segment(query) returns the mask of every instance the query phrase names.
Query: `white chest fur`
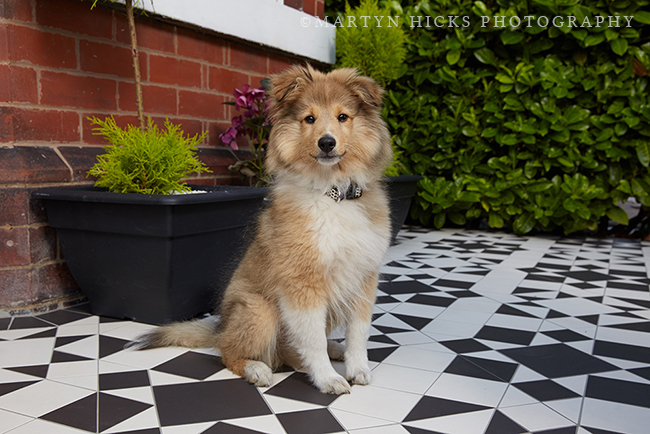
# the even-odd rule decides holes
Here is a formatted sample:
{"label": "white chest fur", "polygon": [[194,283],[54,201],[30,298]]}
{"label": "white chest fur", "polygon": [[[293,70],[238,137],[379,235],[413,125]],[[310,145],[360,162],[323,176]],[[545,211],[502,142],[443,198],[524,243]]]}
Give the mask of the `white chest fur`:
{"label": "white chest fur", "polygon": [[349,291],[356,292],[364,283],[367,278],[378,270],[388,248],[388,237],[384,228],[376,226],[360,200],[341,201],[337,203],[330,198],[325,196],[317,197],[309,211],[312,222],[312,233],[319,251],[321,264],[327,272],[331,283],[342,296]]}

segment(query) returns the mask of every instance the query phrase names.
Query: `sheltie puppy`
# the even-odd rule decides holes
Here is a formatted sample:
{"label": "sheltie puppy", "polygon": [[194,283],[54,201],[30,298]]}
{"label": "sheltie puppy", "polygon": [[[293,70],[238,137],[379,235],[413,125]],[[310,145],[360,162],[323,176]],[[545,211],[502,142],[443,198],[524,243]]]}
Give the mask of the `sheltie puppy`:
{"label": "sheltie puppy", "polygon": [[[257,386],[271,386],[273,370],[284,364],[306,372],[320,392],[336,394],[349,393],[351,384],[368,384],[371,379],[366,346],[378,281],[379,268],[389,246],[390,224],[388,201],[381,180],[383,171],[392,158],[389,134],[380,114],[383,89],[372,79],[359,75],[355,69],[340,69],[324,74],[307,65],[293,67],[272,77],[270,94],[272,127],[266,157],[267,170],[274,180],[269,193],[270,204],[260,215],[253,240],[226,289],[219,309],[220,321],[196,320],[163,326],[138,338],[131,346],[138,349],[172,346],[199,348],[214,347],[220,351],[225,367]],[[345,327],[345,346],[328,339],[328,333],[340,326]],[[336,373],[329,358],[345,361],[345,378]]]}

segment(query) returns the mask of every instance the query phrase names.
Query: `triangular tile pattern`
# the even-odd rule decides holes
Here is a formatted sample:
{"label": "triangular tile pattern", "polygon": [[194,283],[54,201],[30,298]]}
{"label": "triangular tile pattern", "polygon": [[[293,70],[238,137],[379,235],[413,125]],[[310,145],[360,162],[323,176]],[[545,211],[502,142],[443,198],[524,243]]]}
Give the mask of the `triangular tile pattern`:
{"label": "triangular tile pattern", "polygon": [[[163,432],[230,433],[314,433],[370,432],[496,434],[589,434],[645,432],[650,421],[650,243],[633,240],[517,236],[494,232],[403,228],[383,265],[368,347],[369,359],[377,381],[368,387],[354,386],[350,395],[339,397],[319,393],[310,383],[307,374],[286,370],[275,374],[273,386],[259,389],[230,374],[214,350],[164,349],[135,353],[123,347],[142,326],[128,321],[93,316],[87,304],[31,317],[0,318],[0,418],[7,412],[39,426],[54,424],[81,432],[159,434]],[[344,371],[344,363],[337,363],[335,368]]]}

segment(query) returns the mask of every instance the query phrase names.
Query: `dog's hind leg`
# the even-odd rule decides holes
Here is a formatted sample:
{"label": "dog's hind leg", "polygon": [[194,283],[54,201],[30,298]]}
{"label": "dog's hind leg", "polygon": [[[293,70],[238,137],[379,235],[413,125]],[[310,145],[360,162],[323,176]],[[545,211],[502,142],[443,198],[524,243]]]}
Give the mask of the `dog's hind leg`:
{"label": "dog's hind leg", "polygon": [[278,364],[277,355],[277,330],[278,326],[277,313],[274,308],[260,296],[253,294],[247,294],[247,300],[233,303],[230,307],[227,322],[219,336],[218,348],[221,352],[224,365],[235,374],[243,377],[249,382],[261,387],[271,386],[272,380],[272,367]]}
{"label": "dog's hind leg", "polygon": [[328,355],[331,360],[340,361],[344,360],[345,346],[341,343],[332,340],[328,340],[327,345],[327,351]]}

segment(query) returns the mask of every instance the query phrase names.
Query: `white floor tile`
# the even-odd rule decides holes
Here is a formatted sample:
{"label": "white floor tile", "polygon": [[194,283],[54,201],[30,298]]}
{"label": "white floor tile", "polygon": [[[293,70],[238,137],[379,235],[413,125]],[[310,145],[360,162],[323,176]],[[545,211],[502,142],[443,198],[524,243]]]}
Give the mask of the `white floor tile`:
{"label": "white floor tile", "polygon": [[32,417],[38,417],[90,395],[94,393],[93,391],[51,381],[44,380],[39,382],[7,394],[0,396],[0,409],[6,410]]}
{"label": "white floor tile", "polygon": [[440,374],[436,372],[387,364],[382,363],[373,370],[372,375],[372,385],[379,387],[413,393],[424,394],[439,376]]}
{"label": "white floor tile", "polygon": [[431,351],[429,351],[413,347],[400,347],[384,360],[383,363],[438,372],[442,372],[451,362],[455,358],[454,354]]}
{"label": "white floor tile", "polygon": [[370,385],[368,386],[354,386],[350,394],[339,397],[335,402],[330,405],[330,408],[342,410],[374,418],[392,421],[393,422],[400,422],[404,419],[417,403],[421,399],[421,395],[396,391]]}
{"label": "white floor tile", "polygon": [[432,396],[452,400],[494,407],[496,407],[502,399],[508,387],[507,383],[462,376],[448,373],[443,373],[426,393],[427,396]]}

